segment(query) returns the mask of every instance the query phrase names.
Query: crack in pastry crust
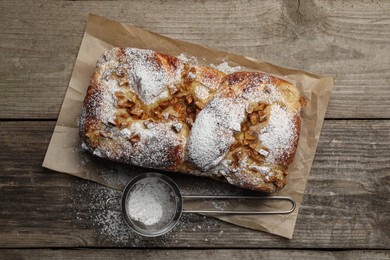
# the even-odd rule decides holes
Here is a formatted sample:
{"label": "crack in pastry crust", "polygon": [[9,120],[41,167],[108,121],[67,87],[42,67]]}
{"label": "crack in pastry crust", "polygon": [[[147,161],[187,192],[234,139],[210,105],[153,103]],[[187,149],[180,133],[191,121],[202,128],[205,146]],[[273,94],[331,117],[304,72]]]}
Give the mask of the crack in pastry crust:
{"label": "crack in pastry crust", "polygon": [[292,162],[297,146],[300,128],[300,110],[305,103],[295,85],[270,75],[258,72],[238,72],[227,74],[212,68],[188,64],[177,58],[149,50],[130,48],[115,48],[104,53],[98,61],[85,98],[80,121],[80,134],[83,147],[95,155],[104,158],[124,163],[145,167],[210,177],[228,182],[240,187],[266,192],[274,192],[285,186],[288,166]]}

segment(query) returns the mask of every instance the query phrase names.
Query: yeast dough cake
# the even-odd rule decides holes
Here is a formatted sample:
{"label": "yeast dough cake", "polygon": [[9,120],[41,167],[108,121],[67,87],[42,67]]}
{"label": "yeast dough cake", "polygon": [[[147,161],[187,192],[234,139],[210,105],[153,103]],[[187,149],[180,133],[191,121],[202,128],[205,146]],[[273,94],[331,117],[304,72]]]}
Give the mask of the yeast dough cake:
{"label": "yeast dough cake", "polygon": [[209,177],[227,182],[240,187],[270,193],[281,189],[285,184],[289,166],[293,160],[297,147],[301,122],[300,111],[305,102],[297,87],[284,80],[262,72],[238,72],[226,74],[216,69],[187,63],[177,58],[150,50],[131,48],[115,48],[104,53],[97,62],[96,68],[89,85],[81,114],[80,133],[83,148],[97,156],[123,163],[151,168]]}

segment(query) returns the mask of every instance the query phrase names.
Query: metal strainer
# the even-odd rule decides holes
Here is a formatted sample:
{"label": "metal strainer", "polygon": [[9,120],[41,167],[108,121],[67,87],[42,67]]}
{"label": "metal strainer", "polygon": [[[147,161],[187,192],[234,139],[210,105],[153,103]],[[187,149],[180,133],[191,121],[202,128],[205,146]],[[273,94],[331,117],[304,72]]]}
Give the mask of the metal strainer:
{"label": "metal strainer", "polygon": [[[179,188],[174,181],[165,175],[152,172],[137,175],[125,187],[121,200],[121,209],[125,220],[132,230],[144,236],[153,237],[162,235],[170,231],[176,225],[180,218],[182,213],[202,213],[252,215],[279,214],[288,214],[294,211],[296,205],[294,200],[290,197],[278,196],[231,196],[185,195],[181,195]],[[284,210],[269,210],[265,211],[251,210],[201,210],[195,209],[193,210],[183,209],[183,199],[222,200],[239,200],[243,199],[248,200],[272,200],[285,201],[291,203],[291,208]]]}

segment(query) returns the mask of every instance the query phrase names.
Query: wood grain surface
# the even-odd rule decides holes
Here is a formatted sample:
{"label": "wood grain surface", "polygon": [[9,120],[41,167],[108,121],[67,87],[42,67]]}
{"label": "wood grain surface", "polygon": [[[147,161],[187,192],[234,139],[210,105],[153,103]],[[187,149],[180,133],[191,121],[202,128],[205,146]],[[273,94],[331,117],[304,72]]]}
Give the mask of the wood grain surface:
{"label": "wood grain surface", "polygon": [[23,118],[56,119],[67,87],[85,27],[88,13],[94,13],[149,29],[167,36],[264,60],[282,66],[306,70],[335,77],[335,85],[326,118],[390,118],[390,7],[390,1],[315,1],[310,0],[292,1],[288,0],[244,1],[151,1],[17,1],[0,1],[0,118]]}
{"label": "wood grain surface", "polygon": [[194,260],[203,259],[223,260],[230,259],[270,259],[278,260],[282,259],[291,260],[314,259],[325,259],[329,260],[342,259],[369,259],[384,260],[390,258],[390,252],[382,250],[356,250],[336,251],[292,250],[271,250],[267,249],[255,250],[225,250],[187,250],[140,250],[110,249],[105,251],[94,249],[53,250],[9,250],[0,251],[0,257],[3,256],[10,260],[17,259],[37,259],[41,260],[48,259],[56,259],[60,260],[65,259],[131,259],[136,260],[159,259],[163,260],[170,259],[190,259]]}
{"label": "wood grain surface", "polygon": [[[390,46],[390,1],[342,0],[256,0],[222,1],[203,0],[89,1],[0,0],[0,259],[238,259],[390,259]],[[86,25],[88,13],[93,13],[148,29],[167,36],[267,61],[277,65],[335,77],[335,84],[315,158],[292,240],[235,226],[216,219],[195,214],[185,214],[173,231],[157,239],[141,237],[129,230],[116,206],[108,207],[104,202],[109,198],[120,196],[120,192],[68,175],[44,169],[41,165],[62,104]],[[179,185],[195,185],[200,192],[212,191],[217,185],[208,179],[172,174]],[[111,175],[111,164],[102,169]],[[234,194],[235,190],[226,186],[226,192]],[[132,171],[143,171],[138,168],[128,168]]]}
{"label": "wood grain surface", "polygon": [[[208,217],[192,214],[185,214],[172,232],[158,239],[145,238],[135,234],[127,228],[120,214],[113,209],[107,209],[104,203],[108,198],[121,195],[117,192],[94,183],[44,169],[41,165],[55,122],[0,122],[0,176],[1,180],[0,191],[2,197],[0,205],[0,247],[12,248],[35,247],[125,247],[190,248],[261,248],[352,249],[389,249],[390,239],[390,210],[388,206],[390,202],[390,130],[390,120],[327,120],[324,125],[315,160],[300,211],[293,239],[289,240],[265,233],[242,228]],[[213,184],[208,179],[177,175],[172,176],[177,179],[184,178],[193,185],[203,186],[207,189],[213,189]]]}

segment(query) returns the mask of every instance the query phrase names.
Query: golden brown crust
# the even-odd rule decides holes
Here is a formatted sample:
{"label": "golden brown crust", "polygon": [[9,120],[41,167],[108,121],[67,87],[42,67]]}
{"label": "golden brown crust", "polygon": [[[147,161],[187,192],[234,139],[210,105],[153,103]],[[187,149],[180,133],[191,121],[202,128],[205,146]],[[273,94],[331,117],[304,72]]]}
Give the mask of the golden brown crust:
{"label": "golden brown crust", "polygon": [[292,161],[296,151],[300,129],[300,109],[304,104],[304,100],[295,86],[288,82],[270,75],[258,72],[239,72],[226,74],[216,69],[186,63],[175,57],[148,50],[128,48],[115,48],[104,53],[98,61],[85,97],[80,124],[80,133],[83,147],[97,156],[129,164],[152,168],[206,176],[225,181],[240,187],[266,192],[274,192],[285,186],[288,166]]}

